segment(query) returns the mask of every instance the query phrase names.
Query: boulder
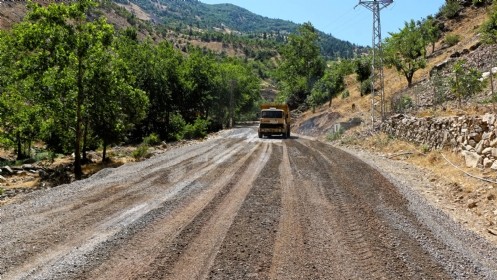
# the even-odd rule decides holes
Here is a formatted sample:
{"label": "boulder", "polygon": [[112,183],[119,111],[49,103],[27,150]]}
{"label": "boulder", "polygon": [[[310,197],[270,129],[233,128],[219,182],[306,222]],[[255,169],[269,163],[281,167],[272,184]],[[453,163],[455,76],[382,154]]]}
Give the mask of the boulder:
{"label": "boulder", "polygon": [[494,161],[494,162],[490,168],[491,169],[495,171],[497,171],[497,161]]}
{"label": "boulder", "polygon": [[483,160],[483,167],[486,168],[490,168],[493,164],[495,161],[496,160],[485,158]]}
{"label": "boulder", "polygon": [[4,165],[3,170],[9,174],[13,174],[14,173],[13,169],[9,166],[5,166]]}
{"label": "boulder", "polygon": [[5,183],[7,181],[6,178],[0,175],[0,183]]}
{"label": "boulder", "polygon": [[483,121],[490,125],[495,123],[496,119],[496,116],[494,114],[490,114],[489,113],[485,114],[482,118],[482,122]]}
{"label": "boulder", "polygon": [[462,154],[464,156],[465,160],[466,166],[472,168],[477,168],[479,164],[480,165],[483,164],[483,157],[480,155],[474,152],[467,151],[463,151]]}
{"label": "boulder", "polygon": [[492,152],[493,148],[488,147],[488,148],[483,149],[482,154],[484,155],[488,155],[492,154]]}

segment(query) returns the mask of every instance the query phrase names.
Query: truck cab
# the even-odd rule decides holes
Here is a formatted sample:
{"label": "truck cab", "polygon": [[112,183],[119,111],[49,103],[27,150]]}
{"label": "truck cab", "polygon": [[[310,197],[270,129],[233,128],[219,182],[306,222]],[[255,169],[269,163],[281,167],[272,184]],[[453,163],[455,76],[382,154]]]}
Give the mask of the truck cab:
{"label": "truck cab", "polygon": [[290,138],[290,114],[289,109],[287,104],[261,104],[260,123],[258,133],[259,138],[265,136],[280,135],[284,138]]}

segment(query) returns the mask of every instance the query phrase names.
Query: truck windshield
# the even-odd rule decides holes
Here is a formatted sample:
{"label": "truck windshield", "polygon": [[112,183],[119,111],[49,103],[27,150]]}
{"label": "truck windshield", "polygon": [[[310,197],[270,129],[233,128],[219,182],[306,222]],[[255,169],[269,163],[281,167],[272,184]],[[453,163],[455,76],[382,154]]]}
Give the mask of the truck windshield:
{"label": "truck windshield", "polygon": [[261,117],[264,118],[282,118],[283,116],[283,111],[262,111],[261,113]]}

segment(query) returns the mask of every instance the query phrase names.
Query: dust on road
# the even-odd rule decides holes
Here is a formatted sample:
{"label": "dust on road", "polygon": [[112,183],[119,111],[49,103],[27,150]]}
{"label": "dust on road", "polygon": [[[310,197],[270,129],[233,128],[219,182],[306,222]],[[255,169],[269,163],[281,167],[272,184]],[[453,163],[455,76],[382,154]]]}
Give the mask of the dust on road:
{"label": "dust on road", "polygon": [[431,206],[418,202],[414,194],[400,190],[376,170],[356,157],[323,143],[297,137],[290,139],[258,139],[254,127],[245,127],[223,132],[217,137],[196,145],[174,149],[147,161],[104,170],[89,179],[47,190],[34,192],[18,198],[16,202],[0,208],[0,279],[497,279],[497,260],[494,247],[460,227]]}

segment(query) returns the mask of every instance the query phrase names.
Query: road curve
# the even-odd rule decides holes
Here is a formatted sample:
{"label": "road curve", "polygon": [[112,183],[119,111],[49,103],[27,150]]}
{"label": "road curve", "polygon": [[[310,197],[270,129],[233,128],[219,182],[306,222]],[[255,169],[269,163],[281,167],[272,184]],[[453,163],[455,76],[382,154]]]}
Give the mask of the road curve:
{"label": "road curve", "polygon": [[383,176],[378,170],[346,152],[323,143],[298,137],[290,139],[258,139],[255,127],[241,127],[220,133],[218,137],[190,146],[173,149],[144,162],[128,164],[116,169],[105,169],[88,179],[48,190],[34,192],[17,198],[14,203],[0,207],[0,279],[497,279],[497,249],[452,221],[441,212],[419,199],[415,193],[401,189]]}

